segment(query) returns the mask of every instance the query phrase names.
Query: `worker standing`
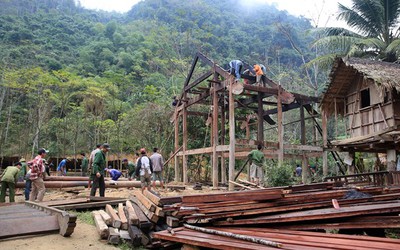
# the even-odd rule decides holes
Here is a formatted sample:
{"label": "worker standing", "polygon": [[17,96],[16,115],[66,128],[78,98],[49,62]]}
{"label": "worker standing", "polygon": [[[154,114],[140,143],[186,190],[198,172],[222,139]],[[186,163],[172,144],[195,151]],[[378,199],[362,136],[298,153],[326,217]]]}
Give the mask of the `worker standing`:
{"label": "worker standing", "polygon": [[81,176],[87,176],[88,166],[88,160],[84,152],[82,152],[81,155],[83,157],[81,165]]}
{"label": "worker standing", "polygon": [[17,162],[14,166],[10,166],[5,169],[2,175],[1,180],[1,188],[0,199],[0,203],[4,203],[5,201],[6,191],[8,187],[9,193],[9,201],[10,203],[15,202],[15,186],[17,182],[18,176],[18,174],[22,166],[21,162]]}
{"label": "worker standing", "polygon": [[153,166],[153,172],[152,176],[153,180],[153,187],[155,190],[156,186],[156,182],[157,178],[160,182],[160,185],[162,189],[164,188],[163,181],[163,177],[162,173],[164,165],[164,160],[162,155],[158,153],[158,148],[154,148],[153,151],[153,153],[150,158],[151,161]]}
{"label": "worker standing", "polygon": [[[261,66],[261,65],[257,64],[255,64],[253,70],[255,71],[256,75],[256,83],[258,86],[262,86],[265,87],[265,84],[263,78],[264,72]],[[264,68],[266,67],[262,65],[263,66]]]}
{"label": "worker standing", "polygon": [[257,185],[264,185],[264,171],[263,167],[264,163],[264,154],[262,151],[262,146],[260,143],[257,147],[257,150],[252,150],[248,155],[249,160],[251,165],[250,166],[250,175],[251,181]]}
{"label": "worker standing", "polygon": [[38,155],[31,161],[27,164],[31,166],[31,172],[30,177],[29,177],[32,182],[32,185],[29,200],[32,201],[42,201],[46,190],[43,178],[44,178],[45,167],[43,161],[44,157],[46,156],[49,151],[43,148],[42,148],[38,150]]}
{"label": "worker standing", "polygon": [[99,189],[100,197],[104,197],[105,193],[105,182],[104,178],[107,160],[106,162],[106,153],[111,149],[109,145],[110,144],[104,143],[101,147],[100,151],[96,153],[94,157],[92,170],[91,177],[92,181],[93,179],[93,183],[90,194],[91,196],[95,196],[97,189],[98,187]]}

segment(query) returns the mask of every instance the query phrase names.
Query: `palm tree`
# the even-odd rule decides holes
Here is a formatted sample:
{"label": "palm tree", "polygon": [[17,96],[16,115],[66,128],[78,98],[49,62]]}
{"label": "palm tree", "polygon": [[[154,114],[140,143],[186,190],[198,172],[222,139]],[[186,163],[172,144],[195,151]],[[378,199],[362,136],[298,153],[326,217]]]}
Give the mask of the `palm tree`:
{"label": "palm tree", "polygon": [[400,0],[352,0],[353,7],[349,8],[339,3],[339,14],[337,19],[346,21],[347,25],[355,31],[342,28],[326,28],[322,29],[325,35],[314,43],[320,50],[328,52],[326,54],[315,59],[311,63],[317,63],[323,66],[327,66],[338,56],[359,57],[363,57],[391,62],[398,62],[400,54],[399,24],[400,10]]}

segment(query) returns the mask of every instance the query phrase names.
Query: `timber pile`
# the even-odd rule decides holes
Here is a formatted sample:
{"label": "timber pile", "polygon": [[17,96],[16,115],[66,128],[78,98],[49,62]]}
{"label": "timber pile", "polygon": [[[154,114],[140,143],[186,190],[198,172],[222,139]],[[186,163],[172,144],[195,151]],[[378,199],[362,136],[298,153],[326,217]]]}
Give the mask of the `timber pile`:
{"label": "timber pile", "polygon": [[[356,246],[360,246],[359,249],[397,249],[400,245],[400,241],[357,236],[335,235],[320,233],[305,237],[310,233],[287,230],[311,230],[338,229],[342,231],[350,229],[355,230],[361,230],[372,235],[381,235],[384,228],[400,228],[400,201],[400,188],[365,187],[354,190],[347,188],[336,188],[330,183],[318,183],[310,185],[301,185],[289,187],[261,189],[245,191],[198,195],[182,196],[181,202],[170,205],[156,205],[156,200],[142,200],[139,193],[134,195],[146,205],[141,207],[149,216],[153,216],[155,211],[163,211],[165,218],[161,216],[156,217],[159,221],[168,222],[169,230],[153,233],[152,236],[156,239],[218,249],[261,249],[261,245],[224,237],[220,235],[216,236],[186,228],[177,228],[185,224],[211,226],[218,227],[213,229],[253,236],[282,243],[284,249],[307,249],[311,248],[324,249],[352,249]],[[348,240],[356,242],[348,245]],[[242,230],[244,225],[247,230]],[[240,229],[234,228],[240,225]],[[387,240],[388,245],[383,244]],[[269,249],[270,245],[264,248]],[[348,197],[350,193],[352,197]]]}

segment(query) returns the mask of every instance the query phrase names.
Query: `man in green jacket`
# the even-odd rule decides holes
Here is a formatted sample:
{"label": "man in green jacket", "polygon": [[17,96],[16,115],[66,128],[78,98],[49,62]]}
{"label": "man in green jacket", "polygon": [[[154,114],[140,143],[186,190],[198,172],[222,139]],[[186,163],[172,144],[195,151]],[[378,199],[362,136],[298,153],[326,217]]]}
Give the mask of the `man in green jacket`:
{"label": "man in green jacket", "polygon": [[6,191],[8,187],[9,190],[9,201],[11,202],[15,202],[15,185],[17,181],[19,171],[20,171],[22,164],[19,162],[12,166],[7,167],[2,175],[1,182],[1,184],[0,203],[4,203],[5,201]]}
{"label": "man in green jacket", "polygon": [[130,181],[135,175],[135,171],[136,167],[134,163],[130,161],[127,160],[129,159],[123,159],[122,162],[123,165],[127,171],[127,176],[129,179]]}
{"label": "man in green jacket", "polygon": [[248,155],[248,157],[250,161],[250,175],[251,181],[257,185],[262,184],[260,185],[264,185],[264,171],[263,167],[264,161],[264,154],[262,151],[262,146],[261,144],[257,146],[257,150],[252,150]]}
{"label": "man in green jacket", "polygon": [[106,154],[110,149],[110,145],[106,143],[101,146],[101,147],[100,151],[96,153],[94,157],[92,171],[91,176],[91,180],[92,178],[93,182],[90,194],[91,196],[95,196],[98,187],[100,193],[100,197],[104,197],[105,191],[105,183],[104,179],[106,164],[107,163],[106,158]]}
{"label": "man in green jacket", "polygon": [[83,157],[81,165],[81,175],[83,176],[87,176],[88,166],[88,160],[86,156],[85,157],[85,153],[81,153],[81,154]]}

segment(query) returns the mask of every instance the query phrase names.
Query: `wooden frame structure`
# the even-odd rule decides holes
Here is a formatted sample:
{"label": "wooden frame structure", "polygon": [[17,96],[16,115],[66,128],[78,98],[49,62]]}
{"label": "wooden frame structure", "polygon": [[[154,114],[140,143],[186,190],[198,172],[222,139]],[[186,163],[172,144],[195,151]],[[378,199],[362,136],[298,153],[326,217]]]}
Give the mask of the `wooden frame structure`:
{"label": "wooden frame structure", "polygon": [[[217,187],[219,182],[226,183],[234,178],[235,159],[245,158],[255,145],[261,144],[265,147],[263,151],[267,158],[277,158],[280,165],[285,158],[299,158],[306,162],[308,157],[317,157],[322,155],[323,147],[315,145],[306,145],[305,130],[305,110],[312,110],[312,104],[318,102],[318,98],[306,96],[301,94],[293,94],[286,91],[282,87],[266,77],[264,79],[268,86],[254,86],[255,76],[241,75],[249,84],[242,84],[235,81],[235,77],[198,51],[195,56],[178,102],[172,119],[175,126],[175,181],[182,181],[188,184],[188,156],[193,155],[209,154],[212,158],[212,177],[213,187]],[[188,115],[204,116],[205,122],[211,126],[211,146],[197,149],[188,148]],[[302,145],[295,145],[285,144],[283,138],[284,133],[283,112],[300,108],[301,136]],[[264,141],[264,126],[265,122],[276,126],[277,136],[276,142]],[[246,139],[237,138],[237,121],[242,122],[242,126],[246,128]],[[256,117],[257,131],[250,131],[249,122]],[[228,159],[228,177],[227,179],[225,159]],[[250,140],[250,134],[254,134],[257,140]],[[277,115],[277,123],[272,119],[271,115]],[[239,109],[246,110],[252,114],[236,111]],[[233,191],[233,184],[229,182],[229,189]],[[203,110],[209,110],[208,114]],[[183,159],[180,167],[180,159]],[[245,68],[250,66],[245,64]],[[273,108],[265,109],[272,106]]]}
{"label": "wooden frame structure", "polygon": [[[395,171],[396,153],[400,148],[399,146],[400,138],[400,97],[399,93],[400,87],[400,65],[395,63],[389,63],[357,58],[346,58],[348,59],[337,58],[333,66],[330,76],[330,83],[321,101],[321,106],[323,121],[326,125],[328,117],[334,118],[337,123],[339,114],[345,121],[345,139],[337,139],[339,135],[336,130],[336,140],[332,141],[331,148],[336,151],[347,151],[354,157],[355,152],[387,153],[388,170]],[[325,126],[324,134],[327,139],[327,132]],[[355,171],[349,171],[350,174]]]}

